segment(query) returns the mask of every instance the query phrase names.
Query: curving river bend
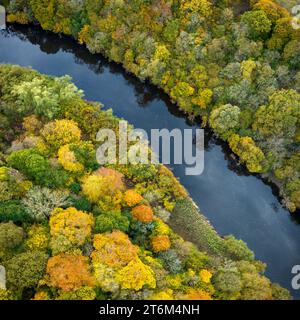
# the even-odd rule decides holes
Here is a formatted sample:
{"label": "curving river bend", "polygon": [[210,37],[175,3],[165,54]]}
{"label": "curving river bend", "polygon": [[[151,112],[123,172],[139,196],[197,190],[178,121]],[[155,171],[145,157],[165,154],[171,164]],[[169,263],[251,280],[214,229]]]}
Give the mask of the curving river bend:
{"label": "curving river bend", "polygon": [[[248,174],[231,156],[230,152],[226,146],[212,136],[210,132],[206,132],[205,151],[205,172],[200,176],[185,176],[185,165],[176,165],[172,167],[175,174],[180,179],[202,211],[221,235],[233,234],[238,238],[243,239],[255,253],[256,258],[268,263],[267,276],[289,289],[296,299],[300,299],[300,291],[296,291],[291,288],[292,266],[300,263],[300,224],[299,213],[292,216],[282,207],[275,190],[257,177]],[[86,99],[104,102],[106,108],[112,108],[117,116],[125,118],[136,127],[144,129],[148,132],[152,129],[172,129],[177,128],[182,129],[197,128],[197,123],[192,123],[171,103],[169,99],[162,91],[127,74],[121,66],[109,62],[100,55],[92,55],[86,49],[67,37],[62,37],[43,31],[36,27],[30,27],[10,26],[7,30],[0,32],[0,63],[9,63],[32,67],[43,73],[58,76],[69,74],[77,86],[85,91]]]}

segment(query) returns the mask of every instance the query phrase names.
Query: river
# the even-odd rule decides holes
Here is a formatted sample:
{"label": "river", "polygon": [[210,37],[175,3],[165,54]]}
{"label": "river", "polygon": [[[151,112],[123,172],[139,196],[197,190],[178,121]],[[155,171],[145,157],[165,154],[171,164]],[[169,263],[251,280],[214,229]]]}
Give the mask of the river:
{"label": "river", "polygon": [[[291,285],[292,276],[291,271],[293,266],[300,263],[300,224],[299,213],[292,215],[283,208],[277,195],[276,189],[263,182],[259,177],[248,174],[244,167],[239,165],[231,155],[228,147],[207,131],[205,135],[205,172],[199,176],[185,176],[185,165],[172,165],[173,172],[189,192],[203,213],[221,235],[233,234],[238,238],[244,240],[255,253],[257,258],[268,264],[266,275],[274,281],[289,289],[295,298],[300,299],[300,291],[292,290]],[[58,76],[69,74],[77,86],[85,91],[86,99],[100,101],[108,108],[112,108],[117,116],[124,118],[138,128],[144,129],[148,132],[152,129],[170,129],[178,128],[182,130],[199,127],[199,124],[190,122],[171,102],[167,95],[150,84],[144,83],[128,73],[120,66],[109,61],[100,55],[92,55],[84,48],[68,37],[63,37],[43,31],[37,27],[10,26],[8,29],[0,32],[0,63],[9,63],[32,67],[43,73]]]}

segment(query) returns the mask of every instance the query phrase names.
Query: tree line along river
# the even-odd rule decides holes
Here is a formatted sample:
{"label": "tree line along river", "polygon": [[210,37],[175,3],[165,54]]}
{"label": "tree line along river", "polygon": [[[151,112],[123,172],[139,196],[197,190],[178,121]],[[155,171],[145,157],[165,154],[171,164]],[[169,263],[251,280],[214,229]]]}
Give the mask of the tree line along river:
{"label": "tree line along river", "polygon": [[[236,237],[245,241],[255,253],[257,258],[268,264],[266,275],[272,280],[289,289],[295,298],[300,298],[300,291],[291,289],[291,270],[293,266],[300,263],[300,223],[299,214],[290,215],[288,211],[282,207],[275,188],[266,184],[258,177],[248,174],[244,167],[240,166],[231,154],[227,147],[206,130],[205,137],[205,169],[203,174],[199,176],[185,176],[185,165],[171,165],[172,170],[189,192],[196,203],[218,232],[222,235],[232,234]],[[69,38],[46,32],[36,27],[30,27],[11,26],[6,30],[0,31],[0,63],[18,64],[24,66],[30,66],[45,74],[60,76],[67,74],[71,76],[74,82],[79,88],[84,90],[86,99],[102,102],[106,108],[113,108],[114,114],[127,120],[137,128],[145,129],[149,134],[151,129],[195,129],[199,127],[199,123],[190,121],[185,117],[162,91],[147,83],[143,83],[136,78],[128,74],[121,66],[110,62],[100,55],[93,55],[86,49]]]}

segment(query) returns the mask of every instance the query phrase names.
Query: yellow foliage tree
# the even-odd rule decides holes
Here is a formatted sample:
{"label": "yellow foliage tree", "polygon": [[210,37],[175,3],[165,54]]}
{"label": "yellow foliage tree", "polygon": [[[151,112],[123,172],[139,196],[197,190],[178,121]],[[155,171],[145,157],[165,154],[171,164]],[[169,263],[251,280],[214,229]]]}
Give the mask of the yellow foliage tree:
{"label": "yellow foliage tree", "polygon": [[55,152],[62,146],[67,144],[80,142],[81,136],[81,131],[78,126],[76,122],[69,120],[64,119],[62,120],[56,120],[45,125],[41,131],[41,135],[44,139],[46,144],[50,150],[50,151]]}
{"label": "yellow foliage tree", "polygon": [[209,271],[205,269],[202,269],[200,272],[200,278],[203,282],[208,284],[209,283],[210,283],[212,277],[212,273]]}
{"label": "yellow foliage tree", "polygon": [[46,250],[48,247],[50,239],[50,236],[46,227],[42,225],[34,225],[32,226],[31,226],[28,232],[28,238],[26,242],[26,246],[31,250]]}
{"label": "yellow foliage tree", "polygon": [[98,234],[94,236],[94,240],[93,242],[95,250],[91,256],[94,263],[101,263],[113,268],[120,268],[125,266],[131,261],[138,257],[139,248],[132,244],[128,236],[124,233],[120,231],[114,231],[109,234]]}
{"label": "yellow foliage tree", "polygon": [[247,167],[250,172],[259,173],[263,172],[265,170],[264,166],[266,165],[266,160],[264,154],[260,148],[256,146],[254,140],[250,137],[242,137],[236,134],[230,135],[229,142],[230,147],[241,159],[241,160],[245,162]]}
{"label": "yellow foliage tree", "polygon": [[156,286],[155,272],[148,266],[143,263],[140,259],[135,259],[129,263],[126,267],[117,272],[116,277],[120,284],[123,289],[128,289],[137,291],[141,289],[145,286],[154,289]]}
{"label": "yellow foliage tree", "polygon": [[92,215],[78,210],[74,208],[63,209],[59,208],[54,210],[49,221],[51,237],[56,238],[65,238],[74,246],[78,246],[83,245],[87,238],[91,236],[91,233],[94,222],[94,219]]}
{"label": "yellow foliage tree", "polygon": [[117,171],[110,169],[102,168],[91,175],[85,177],[82,181],[82,192],[91,202],[96,203],[106,196],[110,196],[111,197],[124,190],[125,186],[123,182],[123,175]]}
{"label": "yellow foliage tree", "polygon": [[199,12],[205,17],[209,17],[212,13],[212,4],[210,1],[206,0],[183,0],[185,1],[181,1],[181,10],[191,12]]}
{"label": "yellow foliage tree", "polygon": [[83,172],[84,170],[84,165],[78,162],[76,158],[76,156],[74,152],[70,150],[70,146],[69,144],[61,147],[58,152],[58,160],[65,170],[73,172]]}

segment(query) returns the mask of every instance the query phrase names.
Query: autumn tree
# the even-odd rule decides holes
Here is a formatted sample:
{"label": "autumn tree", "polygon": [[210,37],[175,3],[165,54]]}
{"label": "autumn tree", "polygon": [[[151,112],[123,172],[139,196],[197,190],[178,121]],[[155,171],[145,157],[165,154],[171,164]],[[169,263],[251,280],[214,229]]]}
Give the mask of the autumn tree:
{"label": "autumn tree", "polygon": [[80,142],[81,136],[81,130],[75,122],[71,120],[67,120],[63,119],[64,120],[56,120],[45,125],[41,131],[41,135],[44,139],[46,146],[50,152],[57,152],[60,147],[67,144],[76,143]]}
{"label": "autumn tree", "polygon": [[124,232],[128,232],[130,223],[128,217],[117,211],[115,212],[111,212],[103,213],[96,217],[95,226],[95,231],[98,233],[112,232],[114,230],[119,230]]}
{"label": "autumn tree", "polygon": [[65,209],[57,208],[52,212],[51,217],[49,222],[50,228],[50,233],[52,237],[51,242],[51,247],[54,252],[57,253],[63,252],[72,249],[72,248],[82,246],[85,242],[91,235],[94,220],[92,215],[72,208]]}
{"label": "autumn tree", "polygon": [[66,77],[51,79],[52,78],[42,79],[39,77],[34,78],[30,81],[25,81],[15,85],[12,89],[12,94],[17,100],[18,111],[25,114],[32,111],[38,115],[45,116],[50,119],[52,119],[59,115],[60,111],[60,105],[74,99],[79,99],[82,95],[82,91],[78,90],[75,85],[70,82],[70,78],[66,76]]}
{"label": "autumn tree", "polygon": [[50,258],[47,264],[47,273],[49,276],[49,284],[54,287],[58,288],[64,291],[70,291],[77,290],[84,286],[93,287],[94,283],[94,280],[90,271],[90,267],[88,262],[88,258],[80,255],[62,253],[62,254],[55,256]]}
{"label": "autumn tree", "polygon": [[137,291],[141,289],[145,286],[152,289],[156,287],[156,283],[154,271],[150,267],[146,265],[139,259],[131,260],[128,265],[117,272],[116,277],[120,284],[122,289],[128,289]]}
{"label": "autumn tree", "polygon": [[140,205],[132,209],[132,216],[137,220],[144,223],[148,223],[153,221],[153,213],[152,208],[146,205]]}
{"label": "autumn tree", "polygon": [[111,196],[115,195],[118,191],[123,191],[125,187],[123,181],[123,175],[120,173],[112,169],[101,168],[97,171],[92,174],[93,175],[88,176],[83,179],[82,187],[83,193],[91,202],[97,203],[102,197],[107,196]]}
{"label": "autumn tree", "polygon": [[229,139],[229,144],[232,150],[240,157],[243,162],[245,162],[247,167],[250,172],[254,172],[259,173],[265,171],[266,161],[264,154],[260,148],[255,145],[255,143],[251,137],[242,137],[236,134],[232,134]]}
{"label": "autumn tree", "polygon": [[124,233],[120,231],[113,231],[112,233],[104,234],[95,234],[93,243],[95,250],[91,256],[94,263],[101,263],[113,268],[120,268],[125,266],[131,261],[137,257],[139,249],[132,244],[128,236]]}
{"label": "autumn tree", "polygon": [[256,112],[255,119],[253,125],[253,129],[261,133],[264,137],[273,136],[287,138],[292,138],[295,136],[297,128],[297,124],[299,124],[300,118],[300,95],[296,91],[292,90],[282,90],[280,91],[276,91],[269,99],[269,105],[265,106],[261,106]]}
{"label": "autumn tree", "polygon": [[124,194],[124,196],[123,198],[127,206],[128,205],[129,207],[133,207],[137,205],[142,202],[143,198],[141,195],[134,190],[133,189],[129,189],[131,190],[127,190]]}
{"label": "autumn tree", "polygon": [[153,237],[151,242],[152,244],[153,251],[157,253],[160,252],[166,251],[170,249],[171,245],[171,243],[169,237],[165,235],[160,235],[162,236],[157,236]]}

